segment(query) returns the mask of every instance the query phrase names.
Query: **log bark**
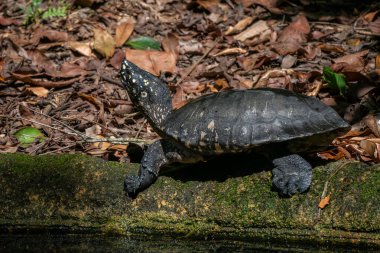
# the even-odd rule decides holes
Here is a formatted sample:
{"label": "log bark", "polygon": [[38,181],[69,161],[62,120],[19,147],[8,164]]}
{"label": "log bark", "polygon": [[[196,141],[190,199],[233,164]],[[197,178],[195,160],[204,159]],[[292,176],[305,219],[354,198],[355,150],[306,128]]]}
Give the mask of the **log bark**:
{"label": "log bark", "polygon": [[[380,248],[380,165],[370,166],[356,162],[336,162],[314,168],[312,188],[305,194],[296,195],[291,198],[281,198],[271,187],[271,171],[247,172],[237,175],[226,175],[222,177],[216,174],[227,174],[222,169],[220,173],[214,171],[206,177],[201,176],[206,165],[196,165],[201,171],[182,170],[160,177],[154,185],[134,199],[130,199],[123,193],[123,181],[127,173],[136,173],[138,164],[127,165],[80,155],[49,155],[33,157],[19,154],[2,154],[0,158],[0,232],[6,233],[51,231],[77,233],[97,233],[109,235],[162,235],[178,237],[197,238],[297,242],[319,244],[327,244],[351,245]],[[330,197],[330,204],[322,211],[317,210],[321,194],[325,191]]]}

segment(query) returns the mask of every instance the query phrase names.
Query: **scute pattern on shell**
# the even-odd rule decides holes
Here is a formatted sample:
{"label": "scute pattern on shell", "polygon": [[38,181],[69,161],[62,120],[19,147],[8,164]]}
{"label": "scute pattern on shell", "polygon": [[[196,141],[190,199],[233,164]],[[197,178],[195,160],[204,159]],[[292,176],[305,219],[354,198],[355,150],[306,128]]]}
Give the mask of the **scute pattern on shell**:
{"label": "scute pattern on shell", "polygon": [[227,91],[203,96],[191,102],[170,114],[164,125],[164,131],[167,135],[181,143],[188,148],[211,154],[236,153],[270,143],[282,142],[314,135],[328,133],[341,129],[346,129],[350,126],[332,109],[314,98],[279,89],[254,89],[246,90]]}

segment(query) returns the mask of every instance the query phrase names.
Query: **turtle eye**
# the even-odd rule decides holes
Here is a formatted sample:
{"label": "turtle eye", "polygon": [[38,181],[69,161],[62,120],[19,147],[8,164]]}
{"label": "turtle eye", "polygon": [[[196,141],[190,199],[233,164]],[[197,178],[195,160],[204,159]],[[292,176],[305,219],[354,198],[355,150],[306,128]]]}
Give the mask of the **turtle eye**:
{"label": "turtle eye", "polygon": [[143,98],[147,97],[147,92],[143,91],[142,93],[141,91],[141,97]]}

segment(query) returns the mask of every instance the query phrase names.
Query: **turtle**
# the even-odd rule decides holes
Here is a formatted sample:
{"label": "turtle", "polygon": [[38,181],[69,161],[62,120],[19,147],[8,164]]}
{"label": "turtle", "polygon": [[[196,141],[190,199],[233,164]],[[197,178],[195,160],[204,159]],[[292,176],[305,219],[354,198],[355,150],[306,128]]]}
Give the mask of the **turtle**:
{"label": "turtle", "polygon": [[289,197],[297,193],[304,193],[310,188],[312,177],[312,166],[300,155],[306,151],[317,151],[327,147],[336,136],[345,133],[350,129],[350,125],[340,117],[336,111],[315,98],[300,94],[284,89],[262,88],[239,90],[227,90],[201,96],[174,110],[172,104],[171,93],[166,84],[157,77],[141,69],[126,59],[122,60],[120,72],[120,79],[126,89],[133,104],[144,116],[161,138],[148,146],[142,158],[138,175],[127,176],[124,183],[124,188],[129,197],[135,198],[141,191],[146,189],[156,181],[162,168],[173,163],[195,163],[201,161],[206,161],[216,156],[224,154],[253,153],[263,154],[272,161],[272,184],[281,196]]}

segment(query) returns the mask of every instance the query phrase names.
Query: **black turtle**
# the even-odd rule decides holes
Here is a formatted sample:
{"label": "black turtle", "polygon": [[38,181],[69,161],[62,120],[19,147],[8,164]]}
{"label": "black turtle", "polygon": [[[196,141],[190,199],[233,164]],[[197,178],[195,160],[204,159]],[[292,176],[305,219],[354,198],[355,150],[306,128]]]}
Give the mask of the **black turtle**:
{"label": "black turtle", "polygon": [[232,153],[255,152],[263,153],[272,160],[274,166],[272,183],[278,190],[281,195],[290,196],[297,192],[305,192],[311,184],[312,168],[310,164],[297,154],[305,151],[318,150],[330,143],[334,137],[341,133],[348,131],[350,127],[333,109],[325,105],[316,99],[281,89],[273,89],[229,90],[203,96],[190,102],[177,110],[173,110],[170,92],[167,87],[161,80],[124,59],[121,66],[121,80],[127,90],[132,101],[144,115],[154,129],[162,138],[149,146],[142,159],[140,170],[138,176],[128,176],[125,181],[125,189],[129,196],[134,196],[151,185],[157,178],[161,168],[174,162],[191,163],[208,159],[216,155]]}

